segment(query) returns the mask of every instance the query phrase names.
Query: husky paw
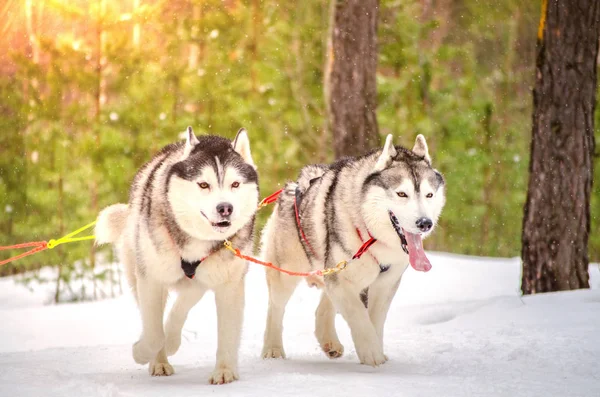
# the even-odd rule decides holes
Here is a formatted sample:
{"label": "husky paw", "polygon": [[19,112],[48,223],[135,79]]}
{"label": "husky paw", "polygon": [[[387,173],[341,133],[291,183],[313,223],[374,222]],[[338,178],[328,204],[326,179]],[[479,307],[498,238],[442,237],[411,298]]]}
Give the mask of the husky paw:
{"label": "husky paw", "polygon": [[149,372],[151,376],[169,376],[174,374],[174,370],[172,366],[168,363],[155,362],[151,362],[149,365]]}
{"label": "husky paw", "polygon": [[234,381],[239,379],[239,375],[235,370],[228,368],[216,368],[213,372],[209,378],[209,383],[215,385],[230,383]]}
{"label": "husky paw", "polygon": [[342,356],[344,352],[344,348],[342,344],[338,342],[327,342],[323,344],[322,343],[321,347],[323,351],[329,358],[333,359],[337,358],[342,357]]}
{"label": "husky paw", "polygon": [[149,363],[156,354],[151,352],[146,347],[144,343],[139,341],[133,345],[132,350],[132,355],[135,362],[143,365]]}
{"label": "husky paw", "polygon": [[387,356],[382,353],[384,352],[380,349],[366,349],[362,351],[357,351],[358,356],[361,364],[373,366],[375,367],[384,364],[387,360]]}
{"label": "husky paw", "polygon": [[165,344],[165,350],[167,355],[170,356],[174,355],[178,350],[181,344],[181,335],[180,333],[178,334],[167,334]]}
{"label": "husky paw", "polygon": [[272,359],[270,358],[279,359],[285,359],[286,357],[283,347],[279,348],[275,347],[269,348],[264,347],[262,354],[263,359]]}

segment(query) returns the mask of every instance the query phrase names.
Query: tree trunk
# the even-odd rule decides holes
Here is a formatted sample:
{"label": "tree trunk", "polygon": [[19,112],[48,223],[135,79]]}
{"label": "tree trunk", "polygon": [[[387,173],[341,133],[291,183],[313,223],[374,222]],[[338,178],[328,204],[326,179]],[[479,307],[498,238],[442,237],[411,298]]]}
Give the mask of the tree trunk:
{"label": "tree trunk", "polygon": [[568,1],[544,0],[537,45],[536,80],[533,95],[534,103],[529,184],[523,224],[522,245],[523,274],[522,279],[522,290],[524,294],[583,288],[589,288],[588,261],[588,239],[590,228],[590,195],[593,177],[594,129],[594,114],[596,102],[598,39],[600,35],[600,0],[572,0]]}
{"label": "tree trunk", "polygon": [[376,115],[376,79],[377,57],[377,22],[379,6],[379,0],[331,0],[331,19],[328,49],[328,58],[325,76],[325,95],[328,114],[329,128],[333,133],[336,158],[352,155],[360,155],[379,144],[379,139]]}

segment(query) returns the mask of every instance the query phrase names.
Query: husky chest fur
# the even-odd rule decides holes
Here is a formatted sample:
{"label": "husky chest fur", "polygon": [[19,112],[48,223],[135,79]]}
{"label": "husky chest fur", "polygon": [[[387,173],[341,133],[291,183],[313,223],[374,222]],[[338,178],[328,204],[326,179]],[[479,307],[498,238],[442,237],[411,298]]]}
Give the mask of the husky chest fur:
{"label": "husky chest fur", "polygon": [[[188,313],[208,289],[214,290],[219,318],[219,336],[216,368],[210,378],[210,383],[227,383],[237,378],[237,354],[242,323],[244,296],[244,278],[247,268],[246,263],[222,249],[224,240],[229,239],[244,252],[251,253],[255,211],[258,200],[258,179],[245,130],[241,130],[233,142],[217,136],[196,137],[188,127],[186,142],[175,143],[165,147],[140,169],[133,182],[128,205],[119,204],[108,207],[99,215],[96,231],[98,243],[115,243],[141,311],[143,331],[139,341],[133,345],[134,360],[141,364],[150,363],[149,370],[152,375],[169,375],[174,372],[166,357],[177,352],[181,341],[181,330]],[[178,295],[164,327],[162,321],[168,290],[176,290]]]}
{"label": "husky chest fur", "polygon": [[[267,260],[294,271],[307,271],[334,266],[341,261],[349,259],[364,242],[372,237],[377,240],[361,258],[351,262],[343,272],[308,282],[325,287],[316,314],[316,336],[322,348],[329,357],[339,357],[344,352],[335,330],[335,313],[340,312],[351,328],[354,343],[361,363],[375,365],[383,364],[387,359],[383,352],[383,327],[391,301],[399,285],[402,274],[410,263],[416,270],[427,271],[432,268],[422,248],[422,239],[433,231],[445,202],[443,176],[432,167],[425,138],[419,136],[412,151],[393,145],[389,135],[384,148],[358,158],[346,158],[329,165],[313,165],[303,168],[297,181],[286,185],[263,234],[263,254]],[[270,297],[263,356],[267,358],[285,357],[282,338],[282,323],[285,306],[299,280],[267,269],[267,275]]]}

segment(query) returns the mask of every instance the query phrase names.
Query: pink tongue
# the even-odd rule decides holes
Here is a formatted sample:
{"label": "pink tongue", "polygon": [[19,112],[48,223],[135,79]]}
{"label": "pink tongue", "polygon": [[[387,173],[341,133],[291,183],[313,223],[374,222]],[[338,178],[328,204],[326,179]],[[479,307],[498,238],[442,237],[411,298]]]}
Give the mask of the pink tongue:
{"label": "pink tongue", "polygon": [[406,239],[408,244],[409,256],[409,261],[411,265],[415,270],[420,271],[426,272],[431,270],[432,266],[423,249],[421,236],[418,234],[414,234],[404,231]]}

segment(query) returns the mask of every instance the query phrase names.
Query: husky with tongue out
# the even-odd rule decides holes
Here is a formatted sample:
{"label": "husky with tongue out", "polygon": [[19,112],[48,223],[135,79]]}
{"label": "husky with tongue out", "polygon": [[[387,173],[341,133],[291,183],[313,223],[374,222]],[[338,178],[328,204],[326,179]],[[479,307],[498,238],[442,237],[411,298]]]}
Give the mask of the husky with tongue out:
{"label": "husky with tongue out", "polygon": [[[361,247],[369,247],[360,257],[350,261],[343,271],[322,277],[307,279],[309,283],[323,288],[321,300],[316,312],[315,334],[322,349],[330,359],[340,357],[344,350],[338,338],[335,327],[335,313],[340,313],[349,325],[360,363],[375,366],[382,364],[387,360],[383,348],[383,329],[389,307],[400,283],[402,275],[410,264],[417,271],[429,271],[432,267],[423,250],[422,240],[433,231],[445,203],[444,177],[432,167],[425,137],[418,135],[412,151],[392,144],[392,136],[388,135],[384,147],[358,158],[344,158],[330,165],[310,165],[303,168],[297,181],[286,184],[263,234],[263,255],[266,260],[286,269],[303,272],[334,267],[342,261],[351,259]],[[262,354],[264,358],[285,358],[282,336],[282,325],[285,307],[300,279],[267,268],[267,277],[270,299]],[[364,244],[373,239],[373,245]]]}

